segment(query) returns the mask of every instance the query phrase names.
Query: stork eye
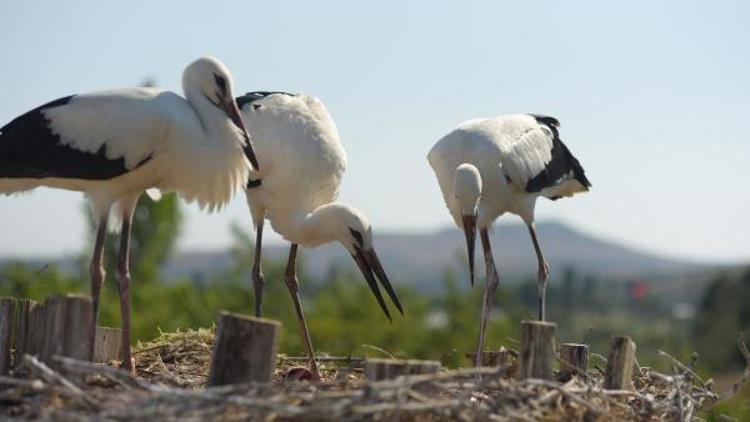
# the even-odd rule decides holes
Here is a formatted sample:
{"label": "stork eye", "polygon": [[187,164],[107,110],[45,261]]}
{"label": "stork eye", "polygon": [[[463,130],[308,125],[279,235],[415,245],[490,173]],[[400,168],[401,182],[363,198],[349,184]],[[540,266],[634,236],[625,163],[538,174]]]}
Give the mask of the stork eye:
{"label": "stork eye", "polygon": [[363,247],[363,237],[361,233],[354,229],[350,228],[349,229],[350,232],[357,242],[359,246],[359,247]]}
{"label": "stork eye", "polygon": [[226,79],[218,74],[214,74],[214,78],[217,86],[218,86],[221,96],[226,96],[227,92]]}

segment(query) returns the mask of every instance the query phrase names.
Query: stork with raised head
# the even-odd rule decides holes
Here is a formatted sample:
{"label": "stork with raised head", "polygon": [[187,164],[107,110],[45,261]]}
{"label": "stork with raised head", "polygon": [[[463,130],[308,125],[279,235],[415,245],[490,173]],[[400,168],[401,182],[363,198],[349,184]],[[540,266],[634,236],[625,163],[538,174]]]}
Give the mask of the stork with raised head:
{"label": "stork with raised head", "polygon": [[90,267],[91,289],[95,318],[90,334],[93,348],[101,287],[104,279],[103,248],[111,209],[116,208],[114,217],[121,220],[120,250],[117,268],[122,319],[122,341],[124,366],[131,369],[129,295],[129,242],[133,212],[140,195],[147,190],[155,196],[160,191],[178,191],[186,200],[197,202],[201,207],[213,210],[227,204],[236,189],[243,186],[251,170],[259,167],[234,99],[230,72],[223,63],[213,57],[201,57],[184,70],[182,81],[185,96],[154,88],[131,88],[67,96],[40,106],[16,118],[0,129],[0,193],[7,195],[43,186],[83,192],[90,200],[98,226]]}
{"label": "stork with raised head", "polygon": [[309,333],[299,298],[295,264],[298,245],[312,247],[337,240],[350,253],[363,275],[381,308],[390,321],[391,317],[376,280],[380,282],[401,314],[403,310],[398,298],[374,249],[372,229],[368,219],[358,210],[346,204],[334,202],[338,197],[340,182],[346,166],[346,156],[340,142],[336,126],[323,104],[319,100],[304,94],[295,95],[276,92],[253,92],[237,99],[260,161],[263,165],[259,172],[253,172],[247,185],[247,199],[256,231],[255,259],[252,274],[255,293],[255,314],[261,316],[264,279],[261,268],[261,251],[264,220],[268,218],[273,229],[292,244],[284,278],[294,304],[308,356],[313,379],[320,378]]}
{"label": "stork with raised head", "polygon": [[465,231],[471,284],[474,285],[474,245],[477,228],[480,234],[486,266],[486,282],[476,360],[480,363],[485,337],[486,324],[499,278],[493,259],[488,230],[494,220],[506,212],[520,216],[527,226],[535,249],[538,262],[538,318],[544,322],[546,316],[545,309],[546,286],[549,270],[541,249],[534,226],[534,211],[537,198],[544,197],[554,200],[587,191],[591,186],[580,164],[559,137],[559,122],[553,117],[528,114],[520,114],[488,118],[474,119],[461,124],[437,142],[430,151],[427,158],[435,173],[448,209],[457,225]]}

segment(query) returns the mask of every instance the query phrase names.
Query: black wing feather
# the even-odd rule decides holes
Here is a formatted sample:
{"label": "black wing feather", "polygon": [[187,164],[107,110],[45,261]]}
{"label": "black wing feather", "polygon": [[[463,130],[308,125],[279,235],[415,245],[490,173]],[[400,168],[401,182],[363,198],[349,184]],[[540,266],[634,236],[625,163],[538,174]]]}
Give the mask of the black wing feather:
{"label": "black wing feather", "polygon": [[525,192],[538,192],[545,188],[556,186],[567,175],[572,173],[574,178],[587,188],[592,187],[580,163],[573,155],[565,144],[560,139],[558,130],[559,122],[555,117],[530,114],[536,119],[538,123],[544,125],[549,128],[553,135],[553,145],[551,153],[551,159],[544,168],[544,170],[528,181],[525,188]]}
{"label": "black wing feather", "polygon": [[286,92],[278,91],[258,91],[254,92],[249,92],[242,96],[235,98],[239,108],[242,109],[245,105],[264,98],[270,95],[275,94],[294,96],[295,95]]}
{"label": "black wing feather", "polygon": [[[107,180],[131,171],[125,165],[125,158],[107,159],[105,143],[96,153],[81,151],[61,143],[60,137],[50,129],[50,123],[43,113],[45,109],[62,106],[68,103],[75,96],[67,96],[42,105],[18,117],[0,129],[0,178],[63,178],[93,180]],[[151,158],[147,157],[137,165],[142,165]]]}

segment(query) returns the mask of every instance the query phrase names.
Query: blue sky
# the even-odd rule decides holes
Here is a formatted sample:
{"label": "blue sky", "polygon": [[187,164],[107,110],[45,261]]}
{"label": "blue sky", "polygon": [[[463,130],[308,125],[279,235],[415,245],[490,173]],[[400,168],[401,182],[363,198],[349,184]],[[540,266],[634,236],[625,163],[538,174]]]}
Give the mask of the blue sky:
{"label": "blue sky", "polygon": [[[379,2],[259,2],[137,1],[119,2],[3,1],[0,5],[0,93],[0,125],[42,102],[73,93],[136,85],[151,76],[163,87],[179,91],[182,68],[197,57],[209,53],[222,59],[233,72],[239,92],[268,89],[310,93],[324,100],[338,125],[350,161],[340,198],[365,211],[377,231],[394,230],[426,231],[452,224],[425,156],[432,144],[455,125],[470,118],[520,112],[546,113],[562,120],[561,135],[583,164],[594,187],[590,194],[556,202],[540,201],[537,208],[538,219],[560,219],[584,231],[658,253],[701,260],[737,261],[750,259],[750,201],[746,184],[750,145],[746,130],[750,107],[750,55],[747,46],[750,2],[647,1]],[[30,194],[0,198],[0,256],[76,254],[85,245],[81,194],[40,189]],[[190,205],[181,249],[220,248],[228,245],[230,221],[251,226],[242,196],[220,214],[207,215]],[[500,220],[518,221],[510,215]]]}

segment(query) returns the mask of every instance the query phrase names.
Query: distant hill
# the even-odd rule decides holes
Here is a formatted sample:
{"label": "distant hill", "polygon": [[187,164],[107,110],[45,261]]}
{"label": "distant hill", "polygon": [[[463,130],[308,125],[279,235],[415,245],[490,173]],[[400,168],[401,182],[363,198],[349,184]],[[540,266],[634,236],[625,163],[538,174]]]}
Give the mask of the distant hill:
{"label": "distant hill", "polygon": [[[695,272],[704,267],[693,263],[642,252],[618,244],[593,237],[558,222],[543,222],[537,224],[540,241],[554,277],[567,268],[573,268],[580,273],[616,279],[626,279],[645,276],[662,277]],[[375,246],[391,278],[400,282],[420,284],[434,282],[438,284],[447,270],[451,270],[460,281],[467,277],[465,244],[463,232],[455,227],[435,232],[406,234],[402,233],[376,233]],[[536,277],[536,260],[532,244],[526,227],[521,224],[501,224],[496,226],[491,236],[495,255],[501,274],[507,280],[516,280]],[[167,264],[166,275],[171,278],[190,277],[207,277],[231,265],[231,258],[227,252],[189,252],[177,255]],[[322,278],[333,265],[354,270],[353,261],[341,245],[330,244],[311,249],[302,249],[306,273],[315,278]],[[264,256],[273,259],[285,259],[289,245],[270,244],[264,246]],[[480,242],[477,238],[476,267],[479,278],[485,274]]]}

